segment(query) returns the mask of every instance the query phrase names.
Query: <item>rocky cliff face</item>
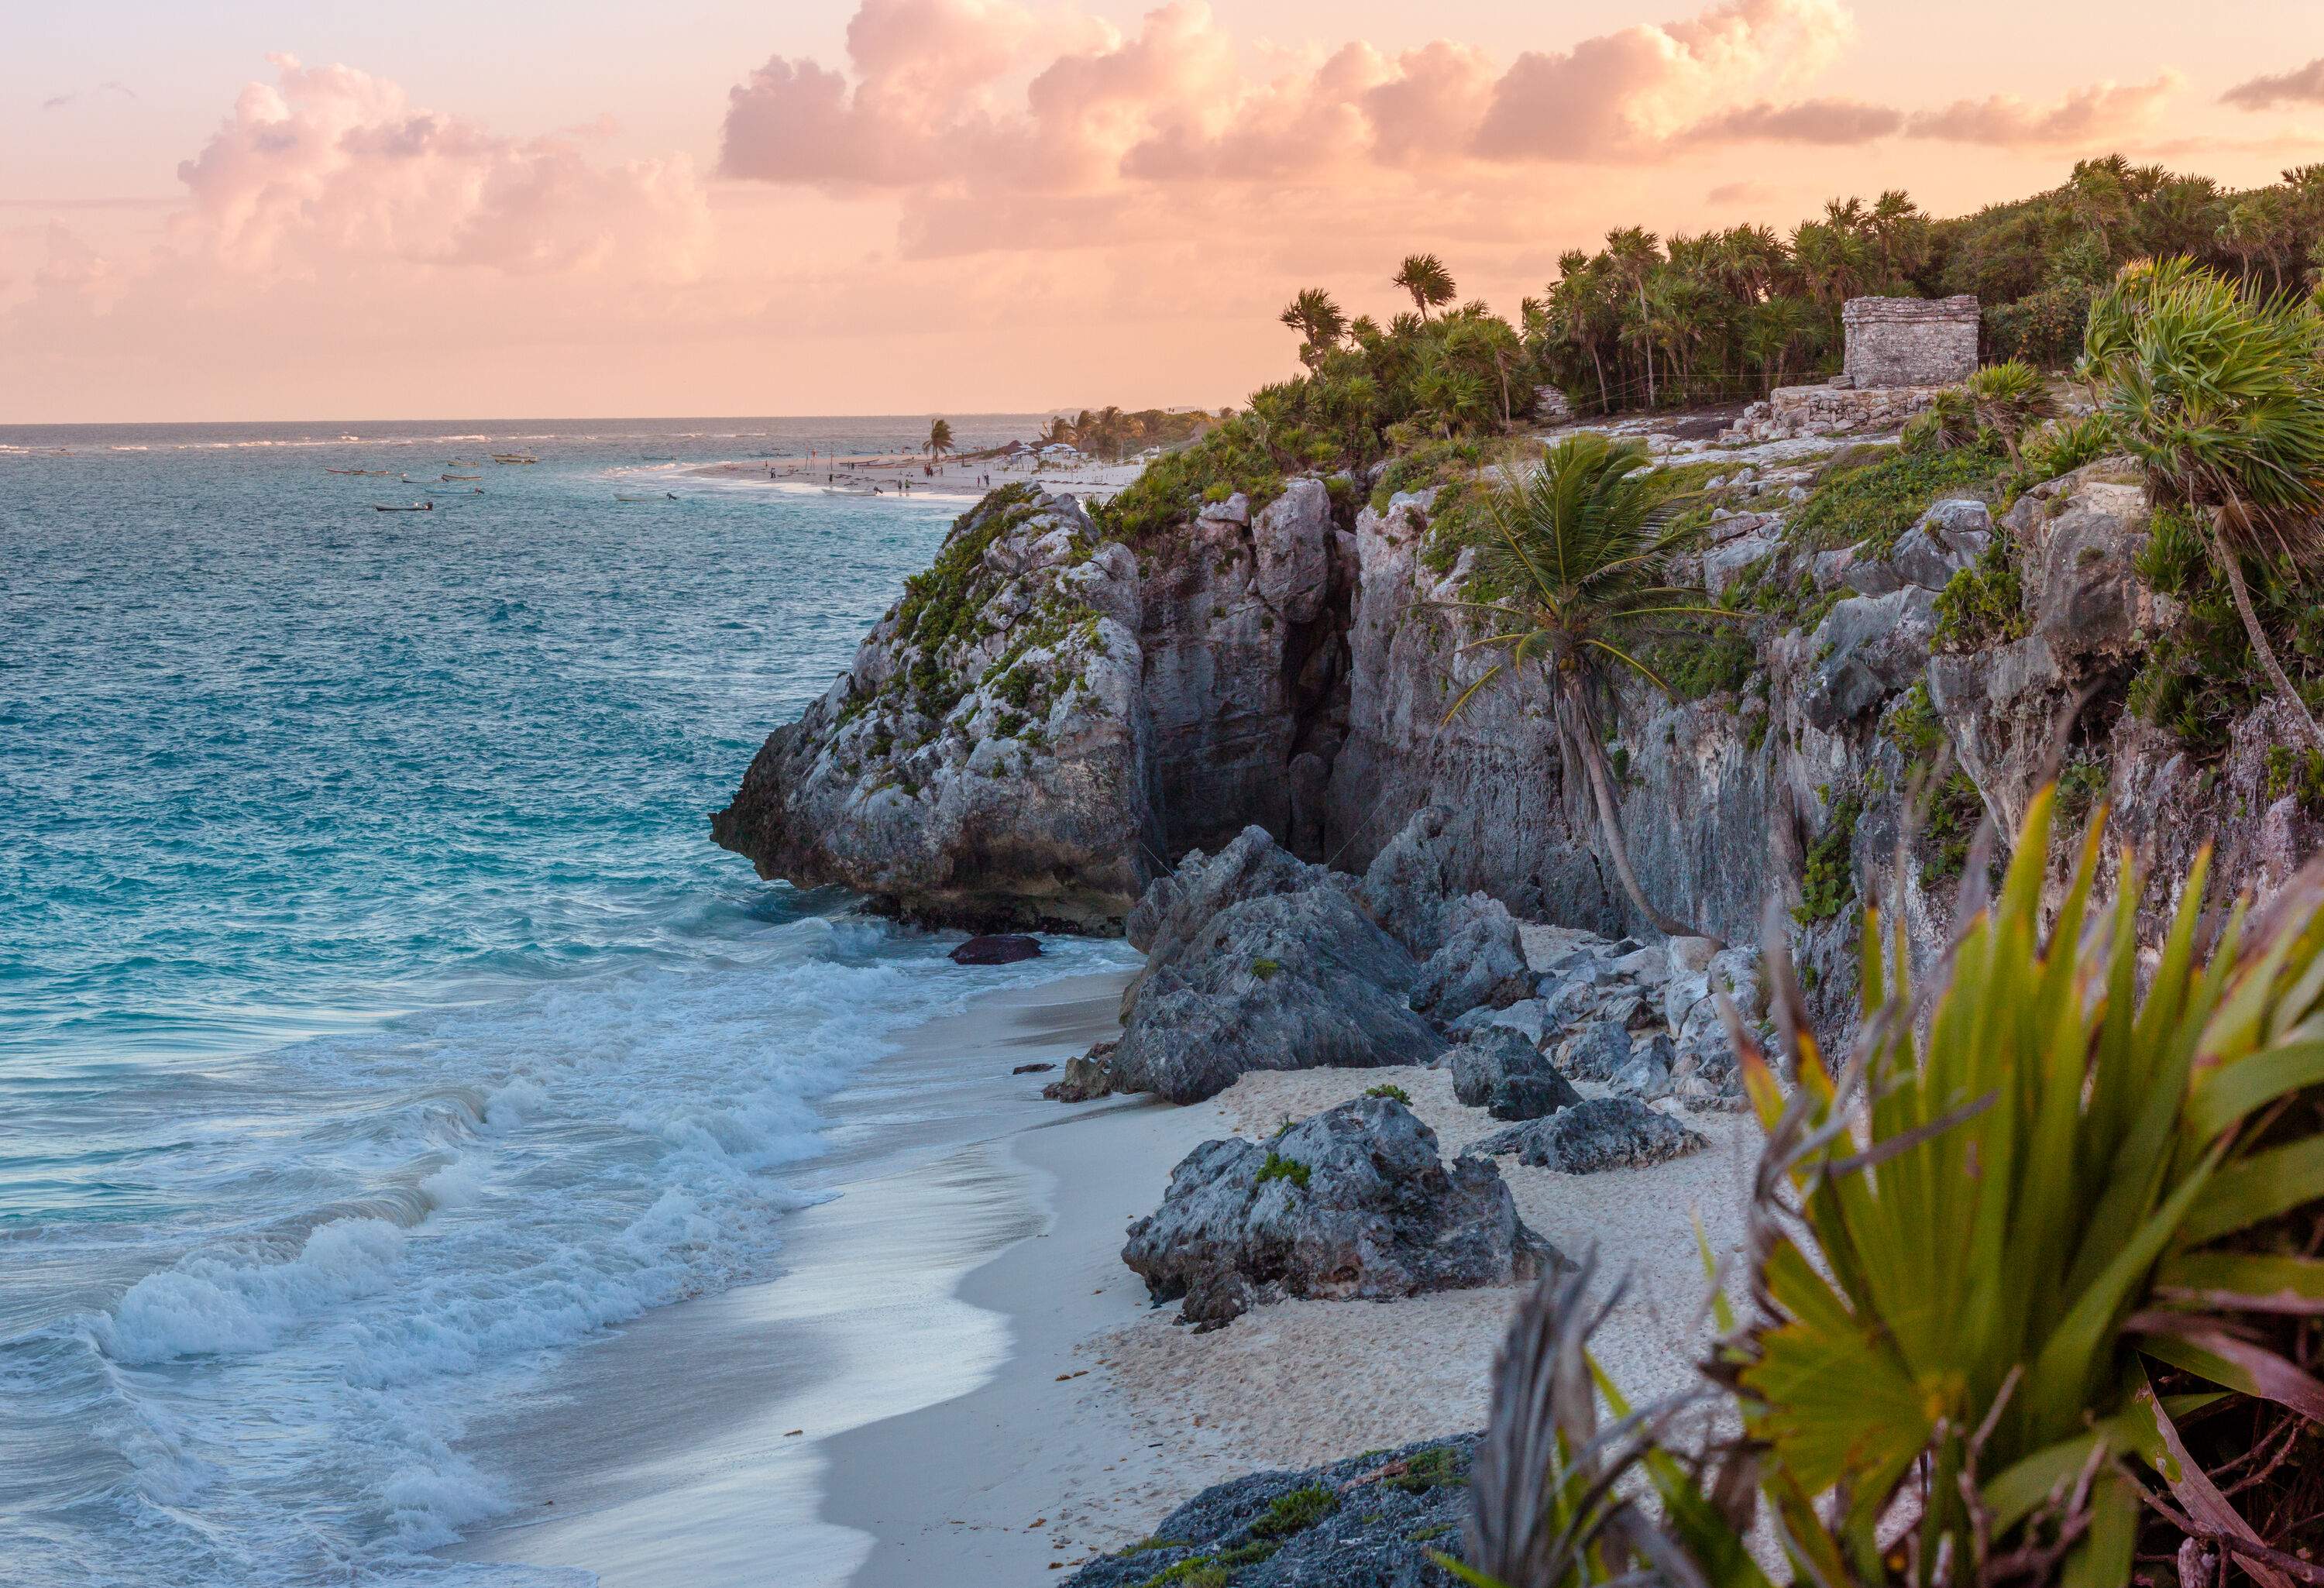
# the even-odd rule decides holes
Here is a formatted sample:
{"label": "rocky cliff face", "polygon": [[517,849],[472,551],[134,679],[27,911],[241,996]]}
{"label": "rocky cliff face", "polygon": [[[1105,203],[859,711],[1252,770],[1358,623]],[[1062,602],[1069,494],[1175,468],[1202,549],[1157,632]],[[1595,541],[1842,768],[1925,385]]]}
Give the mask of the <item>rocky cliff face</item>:
{"label": "rocky cliff face", "polygon": [[[1463,568],[1429,542],[1434,493],[1417,492],[1349,514],[1325,481],[1298,480],[1259,511],[1239,496],[1202,508],[1184,531],[1137,549],[1109,543],[1071,499],[1002,492],[963,519],[938,560],[866,641],[849,676],[763,749],[715,834],[772,875],[856,887],[923,919],[1111,928],[1170,862],[1257,824],[1295,854],[1350,871],[1408,869],[1413,909],[1481,890],[1532,918],[1648,939],[1614,882],[1591,808],[1563,778],[1545,693],[1531,680],[1498,680],[1448,723],[1445,709],[1491,660],[1460,648],[1480,632],[1454,607]],[[1770,898],[1794,909],[1802,958],[1827,974],[1835,1004],[1850,980],[1856,900],[1902,891],[1894,909],[1925,954],[1941,944],[1970,829],[1987,811],[2009,832],[2062,750],[2070,819],[2107,798],[2120,839],[2146,845],[2169,876],[2209,837],[2236,881],[2278,882],[2320,837],[2281,765],[2288,737],[2265,706],[2235,727],[2227,757],[2201,766],[2123,706],[2126,680],[2173,614],[2135,572],[2147,520],[2137,486],[2099,464],[2034,488],[1997,526],[1980,502],[1940,501],[1894,542],[1821,550],[1791,542],[1784,526],[1815,465],[1779,443],[1750,481],[1751,512],[1720,513],[1700,559],[1709,583],[1786,593],[1753,623],[1742,687],[1680,704],[1627,687],[1611,713],[1622,823],[1644,890],[1666,909],[1729,942],[1753,942]],[[1926,781],[1936,799],[1898,868],[1908,790]]]}
{"label": "rocky cliff face", "polygon": [[1153,775],[1153,731],[1145,699],[1139,568],[1126,547],[1101,541],[1075,501],[1014,487],[990,495],[955,525],[935,561],[862,642],[853,667],[797,722],[777,731],[756,756],[732,805],[714,817],[713,837],[753,860],[761,874],[807,886],[840,883],[924,918],[980,927],[1025,925],[1099,929],[1123,915],[1143,890],[1160,836],[1145,794]]}
{"label": "rocky cliff face", "polygon": [[763,876],[853,888],[918,920],[966,926],[1112,930],[1168,858],[1197,845],[1220,845],[1253,821],[1311,857],[1320,853],[1324,756],[1337,743],[1348,593],[1327,485],[1300,479],[1258,512],[1240,494],[1203,509],[1185,535],[1139,551],[1105,540],[1075,499],[1018,485],[992,494],[957,522],[936,560],[864,641],[848,674],[760,751],[732,805],[714,817],[713,837],[753,860]]}

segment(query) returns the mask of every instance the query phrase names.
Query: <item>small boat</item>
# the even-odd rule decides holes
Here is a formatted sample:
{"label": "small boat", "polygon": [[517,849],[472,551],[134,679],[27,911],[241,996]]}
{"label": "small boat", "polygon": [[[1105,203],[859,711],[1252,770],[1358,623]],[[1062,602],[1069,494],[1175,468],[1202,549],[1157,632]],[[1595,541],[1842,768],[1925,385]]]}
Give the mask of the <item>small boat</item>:
{"label": "small boat", "polygon": [[482,478],[480,475],[457,475],[446,473],[440,475],[439,479],[444,482],[465,481],[470,481]]}
{"label": "small boat", "polygon": [[433,511],[435,504],[430,501],[426,503],[402,505],[374,504],[374,510],[382,512],[403,512]]}
{"label": "small boat", "polygon": [[339,475],[359,475],[365,472],[358,469],[343,468],[327,468],[327,474]]}
{"label": "small boat", "polygon": [[493,463],[503,465],[530,465],[539,463],[536,456],[521,453],[496,453],[492,455]]}

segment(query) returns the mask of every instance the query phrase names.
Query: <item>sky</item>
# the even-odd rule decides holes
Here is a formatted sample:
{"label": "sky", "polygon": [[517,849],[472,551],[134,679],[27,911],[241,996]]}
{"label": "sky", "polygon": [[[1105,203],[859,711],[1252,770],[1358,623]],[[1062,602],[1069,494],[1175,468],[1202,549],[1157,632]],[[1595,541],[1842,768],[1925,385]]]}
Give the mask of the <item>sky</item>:
{"label": "sky", "polygon": [[2114,152],[2248,185],[2324,155],[2324,7],[2310,0],[787,0],[325,3],[321,0],[0,0],[0,423],[1020,411],[1063,406],[1223,405],[1296,367],[1276,311],[1302,286],[1326,286],[1352,311],[1393,311],[1389,276],[1406,252],[1437,252],[1462,290],[1508,310],[1554,276],[1557,254],[1629,223],[1666,234],[1756,220],[1786,230],[1832,198],[1902,187],[1932,214],[1960,213],[2057,184],[2078,158]]}

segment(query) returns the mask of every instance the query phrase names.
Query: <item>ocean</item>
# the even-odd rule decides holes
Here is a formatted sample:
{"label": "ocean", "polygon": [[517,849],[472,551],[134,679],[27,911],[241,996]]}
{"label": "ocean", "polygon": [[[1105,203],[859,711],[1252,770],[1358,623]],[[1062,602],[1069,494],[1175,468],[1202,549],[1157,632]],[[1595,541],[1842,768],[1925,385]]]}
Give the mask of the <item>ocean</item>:
{"label": "ocean", "polygon": [[[513,1423],[560,1362],[651,1309],[780,1273],[785,1217],[812,1198],[826,1101],[874,1067],[889,1039],[986,990],[1096,967],[1120,949],[1073,943],[1033,964],[966,977],[943,958],[953,940],[869,919],[848,897],[763,882],[706,832],[763,735],[823,690],[964,504],[959,499],[839,496],[763,480],[764,458],[910,448],[925,420],[814,420],[0,428],[0,1583],[206,1585],[535,1582],[523,1567],[449,1563],[432,1552],[514,1504],[505,1473],[466,1435],[485,1420]],[[955,418],[964,446],[1032,433],[1035,416]]]}

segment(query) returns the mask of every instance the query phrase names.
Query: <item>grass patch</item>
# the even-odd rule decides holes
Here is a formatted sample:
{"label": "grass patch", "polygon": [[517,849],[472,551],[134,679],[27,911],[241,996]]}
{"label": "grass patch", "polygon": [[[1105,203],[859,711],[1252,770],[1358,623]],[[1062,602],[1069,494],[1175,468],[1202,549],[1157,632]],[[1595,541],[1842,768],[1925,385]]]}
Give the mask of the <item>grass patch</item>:
{"label": "grass patch", "polygon": [[1339,1502],[1335,1492],[1320,1484],[1310,1484],[1277,1497],[1263,1514],[1250,1524],[1249,1531],[1254,1539],[1279,1540],[1310,1528],[1337,1510]]}
{"label": "grass patch", "polygon": [[1383,1481],[1385,1485],[1408,1493],[1418,1493],[1466,1482],[1466,1468],[1453,1449],[1448,1446],[1436,1446],[1409,1457],[1405,1471]]}
{"label": "grass patch", "polygon": [[2280,744],[2269,747],[2264,761],[2264,797],[2269,805],[2290,794],[2295,796],[2299,808],[2311,818],[2324,817],[2324,753],[2311,748],[2301,750]]}
{"label": "grass patch", "polygon": [[1898,450],[1874,461],[1833,469],[1815,488],[1789,522],[1787,535],[1794,544],[1816,550],[1833,549],[1859,541],[1869,541],[1870,555],[1884,557],[1932,503],[1943,497],[1978,494],[1993,490],[2007,462],[1998,450],[1980,446],[1938,453],[1907,454]]}
{"label": "grass patch", "polygon": [[[2153,590],[2181,604],[2180,620],[2154,644],[2129,688],[2128,705],[2140,717],[2169,732],[2198,760],[2215,761],[2229,745],[2236,725],[2270,693],[2269,686],[2200,529],[2177,511],[2159,510],[2153,516],[2150,540],[2136,560],[2135,571]],[[2324,701],[2324,605],[2289,588],[2279,576],[2258,563],[2246,562],[2247,583],[2263,627],[2274,638],[2281,660],[2312,710]]]}
{"label": "grass patch", "polygon": [[1256,1184],[1262,1185],[1276,1179],[1287,1179],[1304,1191],[1308,1186],[1311,1176],[1309,1166],[1270,1150],[1256,1178]]}
{"label": "grass patch", "polygon": [[1411,1103],[1411,1097],[1406,1090],[1393,1084],[1382,1084],[1368,1089],[1362,1095],[1369,1097],[1383,1098],[1408,1106]]}
{"label": "grass patch", "polygon": [[1448,1521],[1433,1524],[1414,1530],[1404,1536],[1407,1542],[1422,1543],[1428,1542],[1455,1531],[1455,1524]]}
{"label": "grass patch", "polygon": [[1281,962],[1267,957],[1259,957],[1253,960],[1250,966],[1251,974],[1261,981],[1270,980],[1282,970]]}

